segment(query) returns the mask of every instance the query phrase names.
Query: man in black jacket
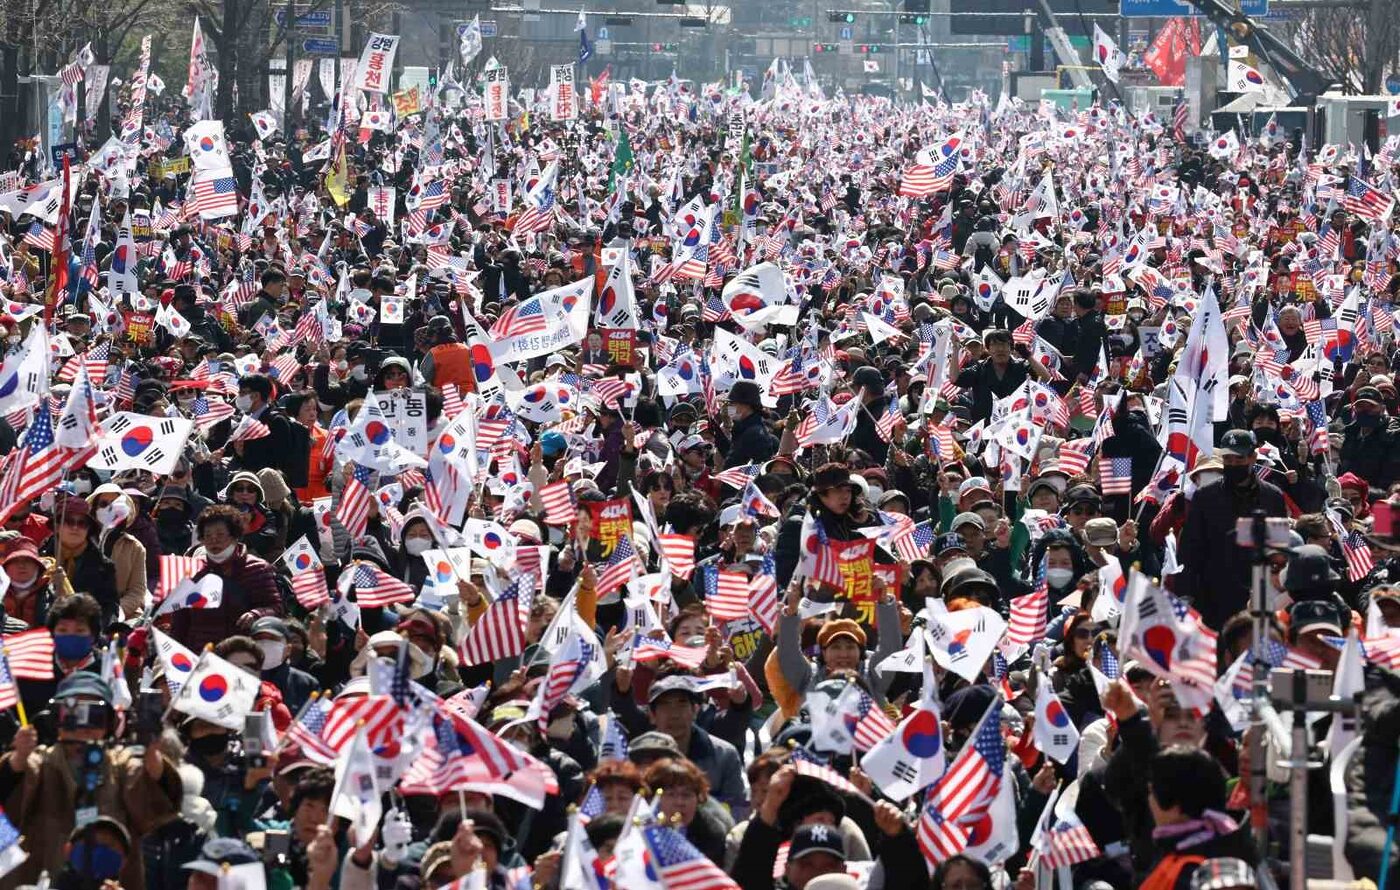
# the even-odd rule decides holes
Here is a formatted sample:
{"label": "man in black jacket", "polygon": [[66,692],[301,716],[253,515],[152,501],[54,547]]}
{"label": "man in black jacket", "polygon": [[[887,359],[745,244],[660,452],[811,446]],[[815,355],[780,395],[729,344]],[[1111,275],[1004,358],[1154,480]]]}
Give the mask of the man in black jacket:
{"label": "man in black jacket", "polygon": [[306,486],[307,465],[295,466],[296,461],[289,459],[297,452],[293,445],[293,431],[291,421],[271,403],[273,389],[271,380],[263,374],[252,374],[240,379],[236,406],[245,415],[255,418],[268,427],[269,435],[261,438],[237,442],[232,446],[240,461],[240,468],[253,472],[270,467],[282,472],[289,486],[294,488]]}
{"label": "man in black jacket", "polygon": [[1086,382],[1092,374],[1101,353],[1107,357],[1107,329],[1101,312],[1097,309],[1098,297],[1090,290],[1080,290],[1075,293],[1073,310],[1076,320],[1076,330],[1073,342],[1072,370],[1081,383]]}
{"label": "man in black jacket", "polygon": [[856,370],[851,381],[855,396],[864,407],[857,412],[857,422],[854,430],[847,441],[850,446],[864,451],[872,457],[877,465],[883,466],[887,460],[889,444],[880,437],[875,422],[885,414],[889,399],[885,394],[885,379],[875,367],[863,366]]}
{"label": "man in black jacket", "polygon": [[1232,430],[1225,434],[1218,449],[1224,465],[1224,478],[1200,488],[1190,502],[1178,547],[1178,553],[1190,554],[1177,578],[1176,593],[1194,603],[1208,627],[1219,630],[1228,618],[1248,605],[1251,580],[1251,551],[1236,543],[1235,530],[1237,519],[1251,516],[1255,509],[1262,509],[1267,517],[1288,516],[1284,495],[1277,487],[1258,478],[1253,471],[1256,456],[1254,436],[1246,430]]}
{"label": "man in black jacket", "polygon": [[1012,357],[1013,338],[1009,331],[1002,329],[988,329],[983,338],[988,354],[987,358],[962,370],[954,380],[955,386],[972,391],[971,422],[990,418],[994,400],[1009,396],[1022,386],[1030,375],[1042,380],[1050,375],[1039,362],[1026,362]]}
{"label": "man in black jacket", "polygon": [[1337,471],[1339,475],[1351,472],[1362,478],[1373,488],[1385,490],[1400,477],[1400,420],[1388,416],[1382,394],[1377,387],[1365,386],[1357,390],[1352,405],[1353,421],[1346,426]]}
{"label": "man in black jacket", "polygon": [[756,383],[746,380],[741,380],[734,383],[728,396],[728,410],[732,425],[730,433],[731,443],[726,456],[725,469],[768,461],[778,450],[778,441],[765,424],[760,390]]}

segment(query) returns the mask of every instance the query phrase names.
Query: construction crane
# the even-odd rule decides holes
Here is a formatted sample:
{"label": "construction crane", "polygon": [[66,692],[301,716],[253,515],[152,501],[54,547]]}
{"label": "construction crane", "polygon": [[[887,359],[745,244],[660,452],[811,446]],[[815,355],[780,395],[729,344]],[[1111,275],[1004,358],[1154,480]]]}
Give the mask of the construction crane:
{"label": "construction crane", "polygon": [[1226,0],[1187,0],[1216,26],[1267,62],[1282,79],[1295,106],[1312,107],[1318,96],[1337,86],[1293,50],[1291,46]]}

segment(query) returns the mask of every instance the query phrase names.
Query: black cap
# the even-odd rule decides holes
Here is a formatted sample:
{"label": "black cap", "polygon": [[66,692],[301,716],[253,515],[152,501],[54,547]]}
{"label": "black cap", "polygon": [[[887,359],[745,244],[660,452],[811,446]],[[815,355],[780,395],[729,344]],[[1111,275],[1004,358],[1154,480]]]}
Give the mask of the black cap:
{"label": "black cap", "polygon": [[1294,549],[1292,556],[1283,574],[1283,582],[1286,591],[1291,592],[1305,591],[1328,586],[1341,580],[1341,576],[1334,570],[1330,556],[1326,550],[1319,546],[1305,544]]}
{"label": "black cap", "polygon": [[794,862],[806,855],[817,853],[826,853],[844,861],[846,856],[844,839],[838,827],[821,824],[802,825],[794,832],[788,854],[788,862]]}
{"label": "black cap", "polygon": [[1218,450],[1223,453],[1243,457],[1249,457],[1254,455],[1256,451],[1256,442],[1252,432],[1241,429],[1234,429],[1225,433]]}
{"label": "black cap", "polygon": [[1087,484],[1079,484],[1069,489],[1064,496],[1066,505],[1083,502],[1101,503],[1102,498],[1099,492],[1094,486]]}
{"label": "black cap", "polygon": [[75,671],[60,682],[53,698],[60,700],[80,696],[90,696],[99,699],[110,704],[112,697],[110,685],[99,675],[90,671]]}
{"label": "black cap", "polygon": [[878,369],[867,365],[857,369],[852,376],[851,383],[853,387],[876,387],[883,388],[887,382]]}
{"label": "black cap", "polygon": [[244,841],[233,838],[214,838],[205,842],[200,851],[200,858],[185,864],[184,869],[197,871],[218,877],[223,873],[223,865],[233,866],[249,864],[261,861],[256,852]]}
{"label": "black cap", "polygon": [[1384,399],[1379,389],[1373,386],[1365,386],[1358,389],[1353,399],[1353,404],[1365,401],[1371,402],[1378,406],[1384,406]]}
{"label": "black cap", "polygon": [[1293,603],[1289,608],[1289,631],[1291,639],[1296,640],[1301,634],[1312,631],[1322,631],[1334,636],[1341,636],[1350,624],[1350,616],[1346,614],[1339,603],[1332,599],[1307,599]]}
{"label": "black cap", "polygon": [[940,557],[951,551],[960,550],[966,553],[967,549],[966,541],[959,533],[951,532],[938,536],[935,540],[933,546],[933,553],[934,557]]}

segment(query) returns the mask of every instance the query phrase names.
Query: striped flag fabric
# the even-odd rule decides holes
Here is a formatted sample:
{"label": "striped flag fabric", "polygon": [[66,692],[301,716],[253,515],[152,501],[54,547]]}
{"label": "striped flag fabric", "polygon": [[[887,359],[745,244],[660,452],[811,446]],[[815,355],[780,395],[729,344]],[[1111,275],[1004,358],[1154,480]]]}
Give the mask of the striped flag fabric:
{"label": "striped flag fabric", "polygon": [[492,339],[502,340],[533,333],[541,333],[548,330],[548,321],[544,313],[540,298],[530,298],[507,309],[494,324],[489,332]]}
{"label": "striped flag fabric", "polygon": [[5,710],[16,706],[20,700],[16,680],[11,670],[4,652],[0,652],[0,710]]}
{"label": "striped flag fabric", "polygon": [[290,580],[291,589],[299,604],[305,609],[314,609],[331,601],[323,567],[318,565],[304,570],[292,573]]}
{"label": "striped flag fabric", "polygon": [[352,741],[360,724],[365,724],[366,738],[371,748],[385,747],[397,742],[403,734],[404,712],[391,695],[367,695],[337,698],[331,704],[322,732],[322,739],[326,746],[339,755]]}
{"label": "striped flag fabric", "polygon": [[716,618],[726,621],[736,620],[746,617],[749,611],[749,576],[745,573],[722,570],[718,565],[711,564],[701,568],[706,611]]}
{"label": "striped flag fabric", "polygon": [[1052,868],[1067,867],[1094,859],[1101,855],[1101,851],[1086,827],[1071,810],[1065,817],[1056,817],[1041,839],[1041,862]]}
{"label": "striped flag fabric", "polygon": [[677,644],[664,637],[641,637],[636,641],[633,652],[633,657],[636,662],[655,661],[665,658],[690,668],[697,669],[703,664],[708,650],[706,646],[692,647]]}
{"label": "striped flag fabric", "polygon": [[597,592],[600,597],[623,586],[638,573],[638,561],[630,537],[624,535],[617,543],[612,554],[599,572]]}
{"label": "striped flag fabric", "polygon": [[41,494],[54,488],[60,480],[65,460],[65,450],[55,443],[51,412],[42,402],[19,447],[10,457],[0,478],[0,521],[9,517],[19,506],[36,500]]}
{"label": "striped flag fabric", "polygon": [[673,575],[689,580],[696,567],[695,552],[696,542],[694,537],[677,533],[666,533],[658,536],[658,543]]}
{"label": "striped flag fabric", "polygon": [[1127,495],[1132,493],[1132,460],[1130,456],[1120,457],[1109,457],[1101,454],[1099,461],[1100,488],[1103,495]]}
{"label": "striped flag fabric", "polygon": [[308,758],[316,762],[328,765],[333,764],[336,758],[336,752],[324,739],[325,728],[331,709],[331,699],[321,697],[319,692],[313,692],[311,698],[289,727],[284,738],[284,744],[296,744]]}
{"label": "striped flag fabric", "polygon": [[852,735],[855,746],[859,751],[867,751],[896,730],[897,725],[874,700],[869,694],[861,690],[857,707],[858,719]]}
{"label": "striped flag fabric", "polygon": [[1049,597],[1048,588],[1045,577],[1047,559],[1043,557],[1036,573],[1035,585],[1032,593],[1012,599],[1007,634],[1008,641],[1018,644],[1030,645],[1042,639],[1048,625]]}
{"label": "striped flag fabric", "polygon": [[198,180],[193,183],[191,206],[186,209],[191,213],[197,213],[203,216],[222,215],[229,215],[237,212],[239,198],[235,179],[231,175]]}
{"label": "striped flag fabric", "polygon": [[567,480],[560,480],[541,487],[539,496],[545,507],[546,513],[543,520],[547,525],[568,527],[577,520],[577,502],[570,484]]}
{"label": "striped flag fabric", "polygon": [[810,751],[802,746],[792,748],[790,760],[798,775],[814,778],[824,782],[844,793],[853,795],[859,798],[866,796],[857,787],[833,768],[820,760]]}
{"label": "striped flag fabric", "polygon": [[1084,473],[1087,469],[1094,451],[1094,443],[1092,439],[1085,438],[1064,442],[1060,447],[1057,458],[1058,468],[1071,476],[1075,476]]}
{"label": "striped flag fabric", "polygon": [[350,478],[345,484],[335,515],[354,541],[365,535],[373,496],[369,486],[373,472],[371,468],[357,463]]}
{"label": "striped flag fabric", "polygon": [[586,674],[597,653],[595,645],[583,640],[579,634],[573,632],[565,643],[552,657],[542,684],[538,689],[536,702],[538,707],[540,728],[547,726],[553,710],[569,693],[581,679],[586,679]]}
{"label": "striped flag fabric", "polygon": [[155,593],[158,600],[177,588],[182,581],[192,578],[205,567],[206,561],[204,556],[161,555],[160,560],[160,574],[159,585]]}
{"label": "striped flag fabric", "polygon": [[927,520],[910,527],[893,539],[893,545],[897,554],[903,561],[910,562],[925,557],[936,536],[933,520]]}
{"label": "striped flag fabric", "polygon": [[52,634],[48,628],[37,628],[16,634],[3,636],[3,651],[11,671],[16,678],[40,680],[51,680],[54,676],[54,644]]}
{"label": "striped flag fabric", "polygon": [[1348,569],[1348,581],[1355,582],[1361,580],[1374,568],[1374,560],[1370,547],[1359,530],[1354,529],[1340,537],[1342,550]]}
{"label": "striped flag fabric", "polygon": [[271,433],[266,424],[251,416],[244,416],[232,431],[227,441],[230,444],[238,442],[245,442],[269,437]]}
{"label": "striped flag fabric", "polygon": [[526,644],[525,627],[529,606],[529,596],[521,597],[521,579],[517,579],[490,604],[459,645],[459,652],[463,666],[469,667],[518,656],[523,652]]}
{"label": "striped flag fabric", "polygon": [[642,829],[643,837],[655,868],[666,890],[738,890],[739,885],[717,865],[695,847],[679,831],[661,826],[649,826]]}
{"label": "striped flag fabric", "polygon": [[1389,218],[1395,206],[1395,200],[1380,189],[1353,175],[1349,180],[1343,199],[1343,206],[1346,211],[1372,223],[1383,222]]}
{"label": "striped flag fabric", "polygon": [[352,572],[348,573],[349,581],[348,587],[353,588],[356,594],[356,601],[361,608],[378,607],[413,601],[416,594],[410,585],[390,575],[375,564],[361,561],[357,564]]}
{"label": "striped flag fabric", "polygon": [[1000,787],[1006,754],[1000,726],[1003,703],[998,698],[989,707],[971,738],[929,793],[916,830],[916,837],[927,861],[937,864],[966,849],[970,831],[962,825],[973,825],[987,812]]}
{"label": "striped flag fabric", "polygon": [[769,553],[765,555],[759,571],[748,581],[748,600],[749,612],[765,629],[771,636],[775,635],[780,612],[777,591],[776,564],[773,555]]}
{"label": "striped flag fabric", "polygon": [[747,464],[747,465],[731,468],[714,475],[713,480],[737,489],[744,489],[750,480],[761,473],[761,464]]}

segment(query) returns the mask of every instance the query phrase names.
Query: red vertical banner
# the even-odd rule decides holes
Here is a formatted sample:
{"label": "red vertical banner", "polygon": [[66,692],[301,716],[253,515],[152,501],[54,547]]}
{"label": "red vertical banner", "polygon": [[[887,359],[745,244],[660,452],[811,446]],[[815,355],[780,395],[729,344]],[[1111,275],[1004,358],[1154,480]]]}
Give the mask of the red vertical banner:
{"label": "red vertical banner", "polygon": [[875,601],[873,580],[874,574],[873,558],[875,543],[871,538],[851,541],[833,541],[828,544],[834,556],[843,584],[837,596],[848,600],[856,607],[858,621],[867,625],[873,624],[875,615]]}
{"label": "red vertical banner", "polygon": [[1190,55],[1198,55],[1200,51],[1200,35],[1199,24],[1192,20],[1181,18],[1171,18],[1157,34],[1144,56],[1145,63],[1156,75],[1161,84],[1167,86],[1179,86],[1184,84],[1186,60]]}
{"label": "red vertical banner", "polygon": [[624,537],[630,537],[632,532],[632,515],[630,502],[625,497],[601,502],[588,502],[586,505],[590,512],[591,524],[591,537],[599,542],[603,557],[610,556],[620,540]]}
{"label": "red vertical banner", "polygon": [[65,153],[63,161],[60,210],[55,230],[54,249],[51,255],[51,282],[44,308],[44,325],[51,329],[54,312],[61,294],[66,290],[68,278],[68,261],[71,169],[69,157]]}

